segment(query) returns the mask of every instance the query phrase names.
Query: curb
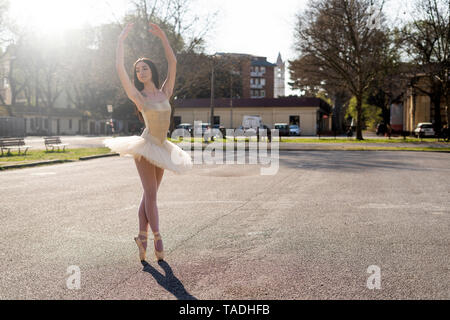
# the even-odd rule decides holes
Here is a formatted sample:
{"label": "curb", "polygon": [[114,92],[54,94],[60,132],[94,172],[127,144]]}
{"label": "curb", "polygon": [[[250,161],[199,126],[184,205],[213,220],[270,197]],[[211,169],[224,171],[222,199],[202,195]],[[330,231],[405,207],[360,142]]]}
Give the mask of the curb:
{"label": "curb", "polygon": [[22,168],[38,166],[43,165],[57,164],[73,162],[77,161],[75,160],[48,160],[50,161],[45,161],[30,163],[13,165],[9,165],[0,167],[0,171],[12,169]]}
{"label": "curb", "polygon": [[119,154],[117,153],[111,153],[113,154],[108,154],[91,156],[79,158],[79,160],[52,160],[36,162],[23,164],[12,165],[0,166],[0,171],[5,171],[5,170],[22,168],[39,166],[44,165],[58,164],[74,162],[79,161],[83,161],[100,158],[106,157],[119,156]]}
{"label": "curb", "polygon": [[108,154],[98,155],[83,157],[79,158],[80,161],[84,161],[94,159],[108,157],[119,156],[119,154],[117,153],[110,153]]}

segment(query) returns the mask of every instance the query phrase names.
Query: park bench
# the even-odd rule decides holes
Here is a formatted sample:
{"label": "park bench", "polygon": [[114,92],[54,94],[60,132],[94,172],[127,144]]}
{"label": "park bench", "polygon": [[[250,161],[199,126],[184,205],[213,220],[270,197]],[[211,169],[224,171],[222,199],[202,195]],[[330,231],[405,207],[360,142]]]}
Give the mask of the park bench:
{"label": "park bench", "polygon": [[65,151],[65,147],[69,144],[63,144],[61,141],[60,137],[44,137],[46,150],[48,151],[48,148],[52,148],[52,150],[53,152],[55,148],[58,148],[58,152],[60,149],[60,147],[63,147],[63,151]]}
{"label": "park bench", "polygon": [[25,143],[24,138],[0,138],[0,142],[1,154],[3,157],[3,152],[4,150],[8,150],[8,155],[12,154],[11,153],[10,150],[13,149],[17,149],[19,150],[19,154],[20,156],[20,151],[21,149],[25,149],[24,155],[25,153],[26,155],[27,150],[32,147],[25,145]]}

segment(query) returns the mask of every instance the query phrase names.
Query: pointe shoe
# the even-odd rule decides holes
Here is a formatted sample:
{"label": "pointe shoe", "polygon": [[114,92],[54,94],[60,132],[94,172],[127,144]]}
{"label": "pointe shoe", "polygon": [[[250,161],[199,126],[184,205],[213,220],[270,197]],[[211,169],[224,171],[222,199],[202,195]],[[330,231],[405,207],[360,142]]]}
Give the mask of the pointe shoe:
{"label": "pointe shoe", "polygon": [[159,233],[160,232],[154,232],[154,252],[156,257],[158,261],[163,260],[164,260],[164,250],[160,251],[157,251],[156,248],[156,242],[159,240],[163,241],[162,240],[162,239]]}
{"label": "pointe shoe", "polygon": [[141,262],[146,260],[146,250],[142,244],[147,242],[148,234],[147,232],[141,231],[139,234],[139,236],[143,236],[147,239],[143,240],[142,241],[139,237],[135,237],[134,239],[139,249],[139,255]]}

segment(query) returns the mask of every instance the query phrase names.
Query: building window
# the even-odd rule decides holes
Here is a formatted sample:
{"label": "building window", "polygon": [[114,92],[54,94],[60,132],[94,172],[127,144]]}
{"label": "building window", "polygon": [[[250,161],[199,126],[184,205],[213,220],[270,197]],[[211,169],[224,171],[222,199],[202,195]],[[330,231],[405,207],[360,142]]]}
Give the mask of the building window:
{"label": "building window", "polygon": [[296,115],[294,115],[289,117],[289,124],[292,125],[296,125],[300,126],[300,116]]}
{"label": "building window", "polygon": [[266,72],[266,69],[263,65],[261,68],[261,72],[264,72],[262,73]]}
{"label": "building window", "polygon": [[261,96],[264,97],[265,97],[265,90],[261,90]]}
{"label": "building window", "polygon": [[261,84],[264,85],[266,84],[266,79],[262,78],[264,79],[261,79]]}
{"label": "building window", "polygon": [[256,79],[252,78],[251,79],[250,81],[251,83],[252,86],[254,84],[254,80]]}

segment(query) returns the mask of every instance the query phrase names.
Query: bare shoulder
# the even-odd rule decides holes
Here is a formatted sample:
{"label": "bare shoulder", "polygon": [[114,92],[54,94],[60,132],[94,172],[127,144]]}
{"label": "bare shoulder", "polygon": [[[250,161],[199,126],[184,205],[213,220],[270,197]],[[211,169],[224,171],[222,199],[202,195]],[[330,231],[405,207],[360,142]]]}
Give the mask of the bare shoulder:
{"label": "bare shoulder", "polygon": [[163,87],[161,90],[160,88],[160,91],[162,95],[163,96],[169,100],[170,98],[167,93],[164,89]]}
{"label": "bare shoulder", "polygon": [[170,100],[171,94],[173,93],[169,92],[169,89],[165,87],[167,86],[163,86],[161,90],[160,90],[166,99],[167,97],[167,100]]}
{"label": "bare shoulder", "polygon": [[136,89],[135,99],[133,101],[136,105],[136,106],[140,112],[142,112],[144,104],[145,104],[145,97],[142,93],[137,90]]}

